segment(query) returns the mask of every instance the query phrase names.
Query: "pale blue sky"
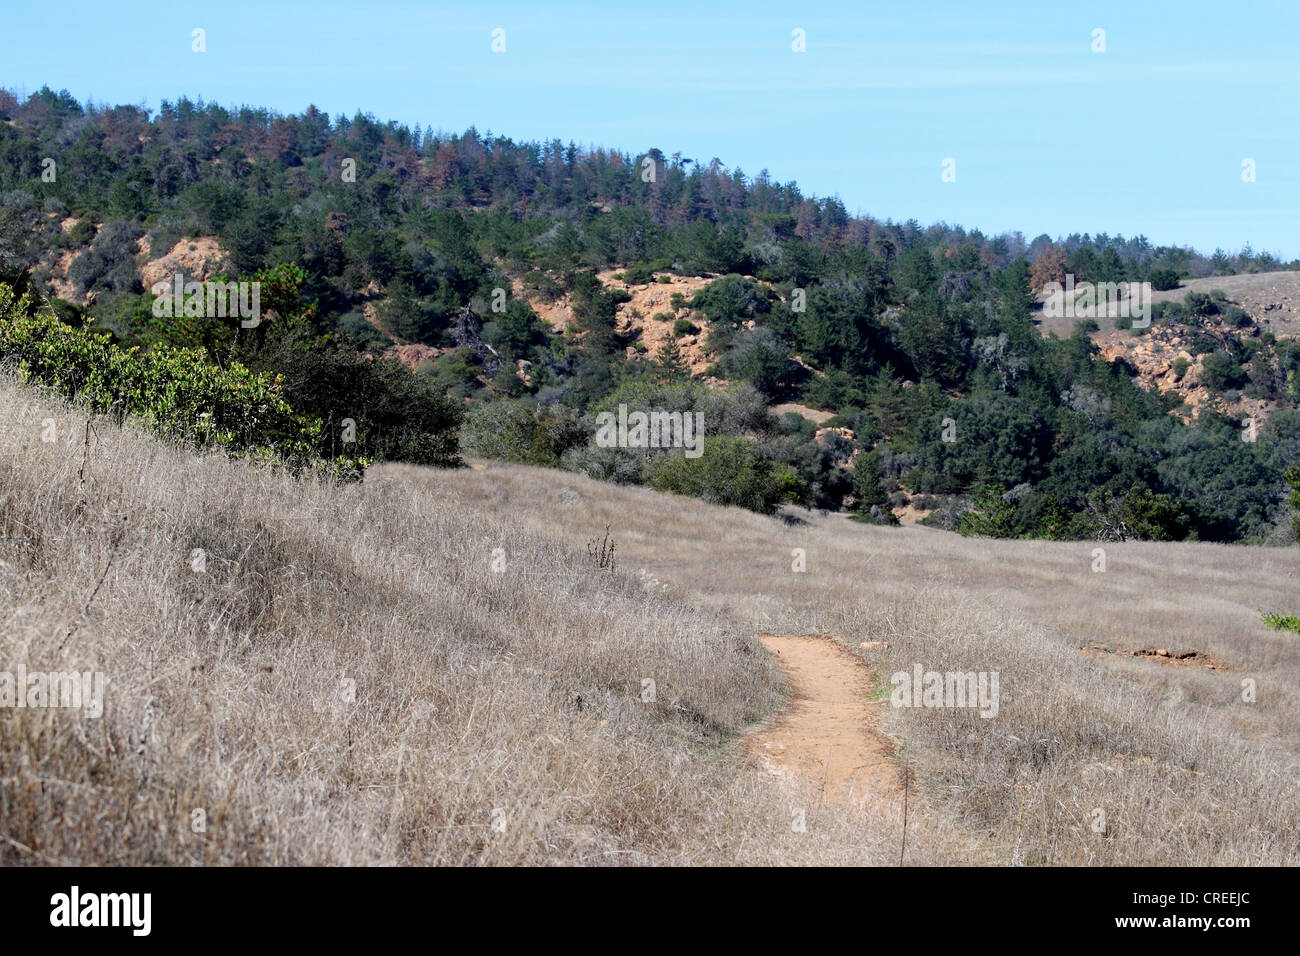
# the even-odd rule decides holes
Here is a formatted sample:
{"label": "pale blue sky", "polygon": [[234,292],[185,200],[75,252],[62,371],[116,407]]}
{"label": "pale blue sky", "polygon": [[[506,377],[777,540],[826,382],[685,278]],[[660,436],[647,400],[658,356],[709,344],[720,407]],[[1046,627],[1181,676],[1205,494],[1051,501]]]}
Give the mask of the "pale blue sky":
{"label": "pale blue sky", "polygon": [[[106,4],[101,2],[9,5],[0,26],[0,85],[30,93],[44,84],[99,102],[156,105],[182,96],[297,113],[312,103],[331,114],[370,112],[379,118],[458,132],[471,125],[522,140],[557,138],[637,153],[654,146],[705,162],[714,157],[753,176],[765,167],[780,181],[796,180],[807,194],[838,195],[851,212],[1000,231],[1146,234],[1152,241],[1237,250],[1246,242],[1291,260],[1300,253],[1300,2],[957,3],[910,0],[903,3],[565,3],[271,2]],[[207,53],[191,53],[191,29],[207,30]],[[491,52],[491,30],[506,30],[506,53]],[[942,160],[956,159],[956,183],[941,182]],[[791,52],[793,29],[806,30],[807,52]],[[1242,183],[1242,159],[1256,161],[1257,182]],[[1105,29],[1106,53],[1091,52],[1093,28]]]}

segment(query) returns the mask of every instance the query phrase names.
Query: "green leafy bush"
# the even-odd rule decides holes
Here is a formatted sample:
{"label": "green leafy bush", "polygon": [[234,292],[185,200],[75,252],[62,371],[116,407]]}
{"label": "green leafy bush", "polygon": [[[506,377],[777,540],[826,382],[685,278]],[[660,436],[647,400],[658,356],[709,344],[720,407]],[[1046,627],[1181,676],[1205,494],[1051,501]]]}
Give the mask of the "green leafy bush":
{"label": "green leafy bush", "polygon": [[558,466],[567,451],[585,446],[589,437],[588,426],[569,409],[558,405],[531,407],[516,401],[498,401],[475,404],[468,412],[461,436],[461,447],[466,454],[484,458],[550,467]]}
{"label": "green leafy bush", "polygon": [[1195,316],[1210,317],[1221,313],[1220,303],[1224,301],[1222,292],[1216,294],[1209,294],[1191,291],[1184,297],[1184,304],[1189,314]]}
{"label": "green leafy bush", "polygon": [[1007,501],[1003,489],[992,485],[982,485],[977,488],[971,510],[962,514],[958,521],[957,530],[965,536],[1012,538],[1017,536],[1015,529],[1015,505]]}
{"label": "green leafy bush", "polygon": [[1288,630],[1300,634],[1300,617],[1293,615],[1285,615],[1278,613],[1265,613],[1263,616],[1264,621],[1269,627],[1282,630]]}
{"label": "green leafy bush", "polygon": [[462,400],[483,392],[484,387],[478,378],[484,371],[481,361],[470,348],[462,348],[442,354],[435,359],[422,361],[415,370],[416,378],[427,378],[440,393]]}
{"label": "green leafy bush", "polygon": [[654,462],[648,470],[649,484],[657,490],[692,496],[716,504],[740,506],[763,514],[771,514],[783,502],[801,500],[804,491],[797,476],[759,457],[753,443],[741,437],[711,436],[704,441],[701,457],[689,459],[683,455],[665,456]]}
{"label": "green leafy bush", "polygon": [[1247,373],[1236,360],[1223,351],[1215,351],[1203,357],[1201,381],[1210,389],[1218,391],[1241,387],[1247,380]]}
{"label": "green leafy bush", "polygon": [[339,456],[324,462],[321,421],[299,415],[282,397],[280,379],[255,373],[235,361],[223,368],[208,363],[206,350],[160,347],[148,352],[114,346],[106,333],[65,325],[54,315],[35,311],[30,297],[17,298],[9,287],[0,285],[0,362],[14,370],[24,383],[44,386],[94,412],[143,419],[157,434],[198,447],[217,447],[234,457],[284,465],[295,471],[314,466],[340,477],[359,478],[366,461]]}
{"label": "green leafy bush", "polygon": [[393,359],[375,359],[314,341],[291,338],[271,339],[245,360],[255,369],[276,377],[283,398],[297,410],[324,423],[323,450],[332,453],[344,450],[371,460],[400,461],[426,465],[449,466],[459,465],[457,433],[463,413],[460,403],[444,396],[439,382],[426,375],[417,375]]}
{"label": "green leafy bush", "polygon": [[1188,518],[1184,513],[1180,502],[1166,494],[1156,494],[1147,489],[1133,487],[1121,495],[1108,495],[1102,492],[1094,493],[1088,500],[1093,537],[1099,540],[1117,541],[1134,540],[1163,541],[1180,540],[1186,537]]}

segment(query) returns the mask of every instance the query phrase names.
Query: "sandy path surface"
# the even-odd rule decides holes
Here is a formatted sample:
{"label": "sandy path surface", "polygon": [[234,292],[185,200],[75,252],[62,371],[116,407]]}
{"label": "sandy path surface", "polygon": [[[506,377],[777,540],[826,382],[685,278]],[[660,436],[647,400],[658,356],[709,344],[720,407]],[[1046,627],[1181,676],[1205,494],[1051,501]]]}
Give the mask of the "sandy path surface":
{"label": "sandy path surface", "polygon": [[878,711],[885,703],[871,701],[868,666],[839,646],[833,639],[821,636],[760,634],[758,639],[777,657],[791,684],[793,691],[788,709],[750,737],[751,754],[777,775],[798,774],[822,786],[827,803],[854,802],[871,790],[898,790],[897,763],[890,759],[891,744],[877,729]]}

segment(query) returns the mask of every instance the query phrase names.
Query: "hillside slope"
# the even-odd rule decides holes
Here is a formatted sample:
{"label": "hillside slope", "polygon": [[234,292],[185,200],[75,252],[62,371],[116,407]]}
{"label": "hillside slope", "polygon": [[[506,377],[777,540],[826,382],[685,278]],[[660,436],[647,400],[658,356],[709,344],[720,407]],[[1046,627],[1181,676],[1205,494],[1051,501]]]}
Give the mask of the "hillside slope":
{"label": "hillside slope", "polygon": [[[1221,291],[1233,302],[1241,306],[1264,331],[1271,331],[1280,338],[1300,336],[1300,271],[1284,270],[1273,272],[1260,272],[1181,279],[1178,288],[1152,292],[1152,304],[1181,302],[1190,291],[1205,294]],[[1054,332],[1062,336],[1070,335],[1077,319],[1065,317],[1052,318],[1039,315],[1039,328],[1046,334]],[[1114,321],[1103,316],[1097,319],[1101,335],[1114,329]],[[1040,304],[1047,297],[1039,295]]]}
{"label": "hillside slope", "polygon": [[[1300,271],[1271,272],[1183,279],[1177,289],[1152,293],[1153,313],[1168,307],[1178,308],[1191,293],[1216,297],[1224,308],[1236,307],[1245,313],[1238,323],[1225,316],[1201,317],[1197,323],[1180,323],[1154,317],[1150,329],[1136,334],[1126,327],[1117,327],[1113,317],[1091,315],[1098,326],[1089,336],[1107,362],[1123,361],[1132,371],[1135,380],[1143,389],[1174,395],[1182,403],[1172,411],[1186,420],[1195,419],[1208,408],[1237,420],[1247,416],[1261,426],[1279,406],[1276,396],[1272,399],[1214,387],[1205,380],[1202,354],[1197,345],[1198,333],[1209,333],[1212,344],[1239,352],[1252,341],[1271,334],[1279,340],[1293,340],[1300,336]],[[1041,312],[1035,318],[1043,335],[1069,336],[1079,319],[1075,317],[1048,316]]]}
{"label": "hillside slope", "polygon": [[[913,668],[1001,672],[1003,697],[996,719],[965,710],[888,709],[883,724],[916,777],[926,810],[908,838],[908,862],[1294,864],[1300,861],[1300,800],[1290,782],[1300,746],[1300,647],[1259,622],[1260,610],[1292,611],[1300,553],[1194,544],[1107,544],[1107,571],[1095,573],[1094,543],[974,541],[923,529],[866,528],[835,515],[770,517],[553,471],[495,464],[453,471],[384,465],[350,488],[306,484],[213,457],[201,458],[54,405],[6,384],[0,391],[0,652],[7,668],[103,670],[108,680],[103,719],[19,708],[0,711],[0,859],[7,863],[883,863],[896,860],[899,806],[889,794],[856,807],[828,807],[745,760],[740,735],[781,704],[781,677],[753,634],[776,630],[891,642],[873,661],[878,677]],[[609,525],[617,548],[613,572],[593,567],[585,546]],[[1131,654],[1154,645],[1201,659]],[[806,833],[791,827],[791,807],[807,810]],[[1255,703],[1241,700],[1244,678],[1257,683]],[[1098,833],[1088,825],[1099,808],[1110,822]],[[799,548],[807,571],[791,570]]]}
{"label": "hillside slope", "polygon": [[[599,571],[586,560],[583,528],[530,529],[511,511],[473,502],[442,484],[447,472],[382,472],[358,486],[314,485],[169,447],[133,429],[96,421],[4,384],[0,406],[0,670],[103,672],[107,682],[102,718],[64,709],[0,708],[0,863],[135,864],[401,864],[872,863],[890,858],[887,831],[862,839],[863,810],[832,817],[741,761],[739,732],[780,705],[780,677],[745,624],[644,587],[634,573]],[[918,862],[949,859],[952,837],[917,841]],[[789,800],[808,806],[815,833],[791,832]],[[642,701],[645,678],[655,681],[657,699]]]}
{"label": "hillside slope", "polygon": [[[459,436],[467,453],[690,493],[769,511],[781,500],[887,522],[899,517],[975,533],[1051,539],[1199,540],[1247,543],[1292,541],[1286,472],[1300,454],[1300,340],[1289,338],[1297,263],[1253,251],[1203,253],[1105,232],[1052,238],[852,215],[838,199],[809,196],[796,184],[655,148],[639,153],[478,133],[444,134],[360,114],[352,117],[164,100],[157,111],[79,103],[70,93],[45,88],[26,96],[0,91],[0,283],[34,293],[64,324],[106,330],[125,348],[202,347],[213,362],[283,377],[286,401],[300,414],[334,424],[364,458],[432,464],[410,431],[450,441],[455,410],[467,412]],[[1233,278],[1189,281],[1232,290],[1249,274],[1260,276],[1259,308],[1162,302],[1162,331],[1100,347],[1082,337],[1046,338],[1035,326],[1034,291],[1055,280],[1169,283],[1216,274]],[[712,434],[733,439],[728,455],[693,468],[623,460],[616,467],[596,437],[595,416],[623,406],[702,415]],[[246,328],[210,297],[188,299],[181,316],[149,292],[149,280],[177,273],[258,284],[258,325]],[[58,157],[58,178],[33,177],[34,157]]]}

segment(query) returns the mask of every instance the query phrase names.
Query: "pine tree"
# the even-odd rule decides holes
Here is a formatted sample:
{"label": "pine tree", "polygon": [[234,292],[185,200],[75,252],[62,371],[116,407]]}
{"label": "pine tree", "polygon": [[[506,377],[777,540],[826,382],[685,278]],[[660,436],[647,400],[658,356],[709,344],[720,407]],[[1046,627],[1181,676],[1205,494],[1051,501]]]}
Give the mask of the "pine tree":
{"label": "pine tree", "polygon": [[856,519],[870,523],[898,525],[899,521],[892,511],[889,495],[883,483],[880,454],[877,449],[858,455],[853,461],[853,481],[856,500],[855,513]]}
{"label": "pine tree", "polygon": [[1015,506],[1007,501],[1001,488],[993,485],[981,485],[976,488],[972,508],[961,515],[956,528],[962,535],[1001,538],[1015,538]]}
{"label": "pine tree", "polygon": [[671,380],[689,375],[689,369],[683,358],[679,347],[675,338],[670,334],[656,352],[656,362],[666,379]]}

